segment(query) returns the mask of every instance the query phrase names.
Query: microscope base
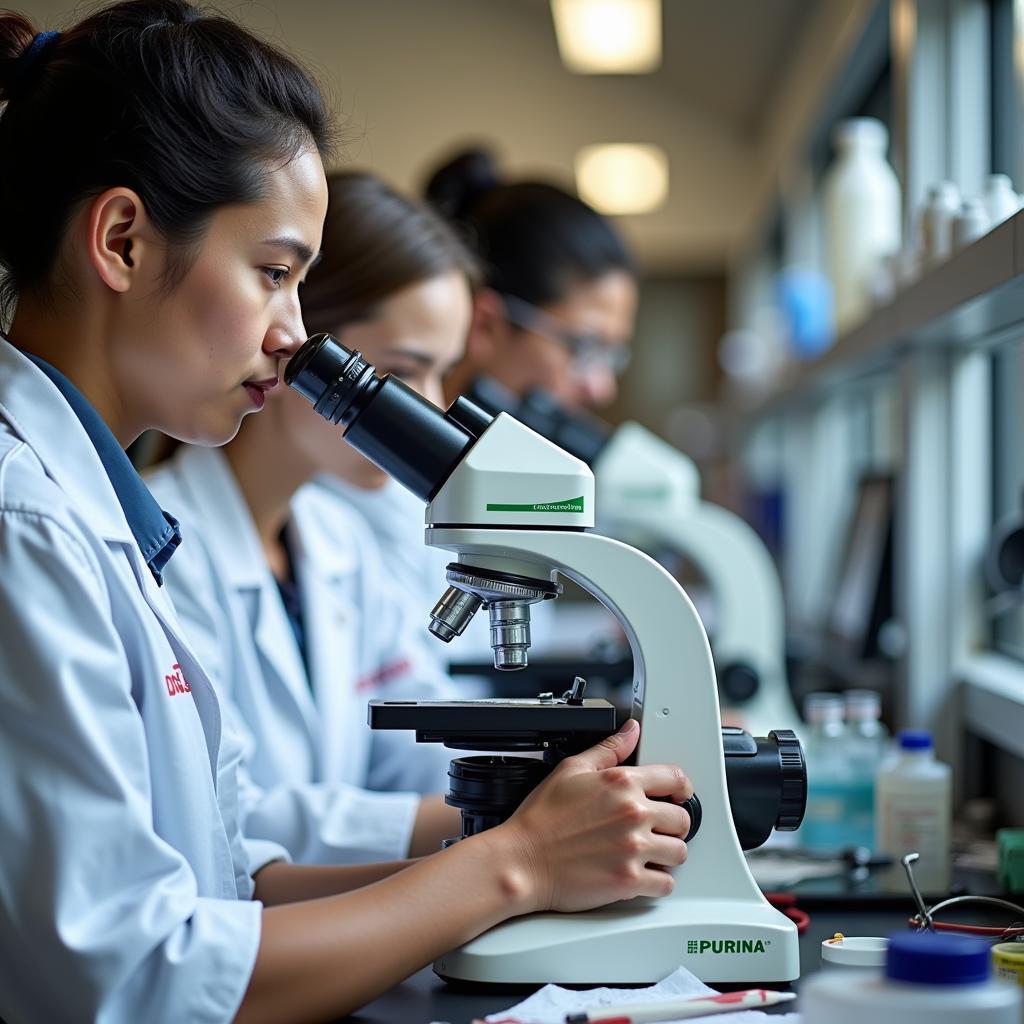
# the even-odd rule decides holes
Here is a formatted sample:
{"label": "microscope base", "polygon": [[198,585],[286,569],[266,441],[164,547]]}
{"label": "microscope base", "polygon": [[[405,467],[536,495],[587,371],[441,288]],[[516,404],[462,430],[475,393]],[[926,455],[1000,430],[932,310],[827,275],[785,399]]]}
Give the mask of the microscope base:
{"label": "microscope base", "polygon": [[743,900],[669,898],[659,901],[636,900],[630,903],[576,914],[539,914],[507,921],[435,961],[434,971],[445,980],[500,985],[559,983],[571,985],[654,984],[682,965],[706,983],[777,983],[799,978],[799,952],[795,925],[767,904]]}

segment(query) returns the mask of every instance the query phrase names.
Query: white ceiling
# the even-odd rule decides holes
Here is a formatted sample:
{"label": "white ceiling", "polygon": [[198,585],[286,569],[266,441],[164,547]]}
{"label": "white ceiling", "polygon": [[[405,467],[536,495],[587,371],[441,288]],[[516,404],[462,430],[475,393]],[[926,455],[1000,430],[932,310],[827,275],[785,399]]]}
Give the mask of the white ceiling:
{"label": "white ceiling", "polygon": [[797,46],[805,27],[822,4],[820,0],[663,0],[664,65],[657,76],[681,99],[696,105],[727,121],[737,131],[745,135],[757,132],[763,114],[774,101],[787,60]]}
{"label": "white ceiling", "polygon": [[[774,99],[787,58],[796,50],[803,29],[827,0],[663,0],[663,66],[649,78],[683,102],[701,108],[741,135],[756,134],[762,114]],[[537,17],[550,20],[549,0],[518,0]]]}
{"label": "white ceiling", "polygon": [[[622,226],[645,266],[659,271],[721,268],[748,224],[758,175],[763,172],[759,134],[809,23],[823,8],[845,10],[856,0],[664,0],[664,67],[649,76],[580,76],[566,72],[559,59],[547,0],[219,0],[218,5],[302,55],[318,70],[349,119],[347,161],[372,168],[410,191],[418,189],[428,168],[460,142],[487,140],[498,149],[510,175],[541,174],[571,184],[573,155],[583,145],[598,142],[654,142],[668,151],[671,197],[657,213],[621,219]],[[12,0],[46,27],[68,24],[68,11],[83,10],[77,0]]]}

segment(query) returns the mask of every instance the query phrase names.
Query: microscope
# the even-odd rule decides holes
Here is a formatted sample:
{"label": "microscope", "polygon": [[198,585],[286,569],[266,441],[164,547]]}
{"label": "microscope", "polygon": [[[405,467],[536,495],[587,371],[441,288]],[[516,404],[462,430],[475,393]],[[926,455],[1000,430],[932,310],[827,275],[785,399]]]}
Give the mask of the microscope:
{"label": "microscope", "polygon": [[791,696],[785,665],[784,603],[778,573],[765,544],[741,517],[722,507],[699,499],[700,482],[696,466],[684,454],[637,423],[626,423],[614,430],[596,417],[562,408],[551,396],[537,390],[521,398],[490,378],[479,378],[465,397],[491,413],[506,412],[591,466],[596,478],[598,529],[648,552],[666,548],[689,559],[703,573],[715,598],[716,611],[712,645],[722,706],[736,712],[750,731],[759,733],[773,727],[798,728],[800,720]]}
{"label": "microscope", "polygon": [[[747,844],[761,842],[772,829],[798,828],[806,802],[806,771],[799,741],[785,729],[758,740],[737,729],[721,730],[714,666],[701,620],[678,582],[652,558],[616,540],[594,533],[594,477],[586,465],[504,412],[493,417],[462,397],[444,413],[389,375],[380,379],[358,352],[350,352],[326,334],[308,340],[286,367],[285,380],[331,422],[342,425],[346,440],[426,502],[426,543],[454,553],[447,570],[448,589],[432,611],[431,632],[444,641],[458,636],[478,609],[487,610],[496,668],[514,669],[528,664],[531,604],[557,599],[563,577],[575,582],[613,612],[629,640],[634,666],[631,714],[642,725],[635,763],[682,763],[694,786],[688,861],[675,871],[675,892],[661,899],[639,898],[580,913],[538,913],[506,921],[435,961],[435,972],[450,982],[480,984],[650,984],[684,965],[705,981],[723,983],[788,982],[800,975],[796,925],[768,904],[747,869],[736,821]],[[532,700],[372,702],[369,714],[373,727],[415,729],[418,739],[489,754],[453,760],[448,801],[462,809],[464,836],[505,820],[558,759],[590,745],[617,728],[616,708],[584,696],[585,682],[578,678],[564,695],[545,693]]]}

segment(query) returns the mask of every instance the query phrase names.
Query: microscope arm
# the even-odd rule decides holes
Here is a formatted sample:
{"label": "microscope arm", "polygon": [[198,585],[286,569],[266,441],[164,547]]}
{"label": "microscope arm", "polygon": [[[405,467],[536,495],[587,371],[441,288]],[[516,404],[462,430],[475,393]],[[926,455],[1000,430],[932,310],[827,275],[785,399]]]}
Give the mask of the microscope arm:
{"label": "microscope arm", "polygon": [[434,968],[441,976],[504,983],[544,980],[560,983],[649,983],[666,975],[682,962],[707,981],[791,980],[799,975],[799,958],[794,925],[766,902],[749,872],[733,826],[726,780],[714,668],[704,629],[696,610],[672,576],[648,556],[617,541],[593,533],[441,526],[427,528],[427,543],[457,553],[460,564],[507,571],[542,580],[565,574],[594,596],[614,614],[627,634],[634,660],[633,714],[641,723],[637,763],[682,763],[704,807],[701,831],[690,844],[686,865],[674,871],[674,892],[658,901],[636,900],[580,915],[535,915],[500,925],[438,961]]}
{"label": "microscope arm", "polygon": [[[457,552],[461,563],[485,568],[498,566],[526,575],[549,579],[553,571],[572,579],[612,611],[627,634],[634,662],[633,714],[643,727],[637,751],[637,763],[682,763],[703,802],[714,810],[705,812],[700,841],[693,843],[685,871],[679,873],[676,897],[684,897],[694,883],[700,893],[733,897],[760,895],[746,868],[729,813],[721,813],[729,806],[714,667],[703,626],[691,602],[669,573],[649,557],[620,542],[597,534],[561,532],[430,527],[426,533],[428,544]],[[732,860],[733,872],[724,870],[725,860]]]}

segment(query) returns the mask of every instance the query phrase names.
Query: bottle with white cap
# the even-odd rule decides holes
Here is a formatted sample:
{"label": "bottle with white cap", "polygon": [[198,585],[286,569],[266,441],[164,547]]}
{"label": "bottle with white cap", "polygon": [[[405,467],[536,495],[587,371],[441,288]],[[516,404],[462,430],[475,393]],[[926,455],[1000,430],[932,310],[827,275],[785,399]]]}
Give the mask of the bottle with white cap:
{"label": "bottle with white cap", "polygon": [[989,943],[973,936],[907,932],[889,936],[884,970],[868,974],[834,970],[817,973],[802,984],[799,997],[803,1024],[941,1024],[1020,1024],[1021,996],[1020,987],[992,976]]}
{"label": "bottle with white cap", "polygon": [[1006,174],[993,174],[988,177],[984,194],[984,198],[990,221],[993,226],[1000,223],[1017,213],[1021,206],[1020,198],[1014,189],[1011,179]]}
{"label": "bottle with white cap", "polygon": [[865,316],[870,307],[870,285],[881,259],[899,252],[902,233],[901,192],[898,178],[886,159],[888,133],[884,123],[872,118],[855,118],[839,122],[833,134],[837,157],[827,172],[823,188],[829,276],[833,284],[837,327],[841,331],[848,329]]}
{"label": "bottle with white cap", "polygon": [[921,219],[922,245],[928,265],[933,266],[946,261],[952,253],[953,243],[952,232],[954,220],[960,211],[961,201],[960,192],[954,183],[947,181],[941,181],[929,187]]}
{"label": "bottle with white cap", "polygon": [[[899,733],[897,756],[882,765],[876,779],[876,845],[879,851],[891,855],[897,862],[905,854],[916,851],[920,856],[913,869],[918,886],[924,892],[932,895],[948,893],[950,882],[950,864],[949,851],[952,801],[950,767],[935,759],[931,734],[922,730],[903,730]],[[906,878],[898,862],[894,868],[881,875],[879,880],[884,888],[907,892]]]}
{"label": "bottle with white cap", "polygon": [[850,689],[843,694],[845,719],[850,740],[851,757],[873,762],[876,768],[888,752],[890,741],[889,733],[882,721],[881,697],[877,691],[865,689]]}
{"label": "bottle with white cap", "polygon": [[952,223],[952,246],[955,251],[961,249],[987,234],[994,224],[984,200],[977,197],[970,197],[963,200],[959,211]]}

